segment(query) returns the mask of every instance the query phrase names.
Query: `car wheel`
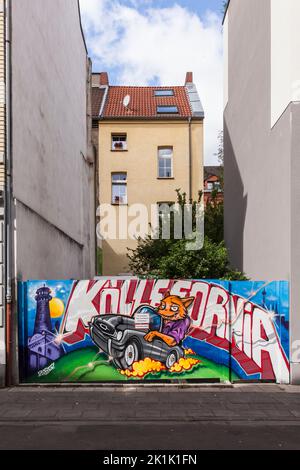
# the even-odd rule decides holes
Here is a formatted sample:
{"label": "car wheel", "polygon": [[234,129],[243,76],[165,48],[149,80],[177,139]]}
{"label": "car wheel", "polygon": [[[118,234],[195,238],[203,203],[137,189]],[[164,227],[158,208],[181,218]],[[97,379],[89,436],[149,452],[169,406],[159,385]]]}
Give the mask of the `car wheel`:
{"label": "car wheel", "polygon": [[178,357],[176,351],[171,351],[168,355],[166,361],[166,365],[167,369],[169,369],[178,361]]}
{"label": "car wheel", "polygon": [[113,364],[118,370],[122,369],[122,366],[119,360],[117,359],[113,359]]}
{"label": "car wheel", "polygon": [[136,341],[132,341],[128,342],[125,348],[124,355],[121,359],[119,359],[123,369],[130,369],[134,363],[139,361],[140,359],[140,354],[138,345]]}

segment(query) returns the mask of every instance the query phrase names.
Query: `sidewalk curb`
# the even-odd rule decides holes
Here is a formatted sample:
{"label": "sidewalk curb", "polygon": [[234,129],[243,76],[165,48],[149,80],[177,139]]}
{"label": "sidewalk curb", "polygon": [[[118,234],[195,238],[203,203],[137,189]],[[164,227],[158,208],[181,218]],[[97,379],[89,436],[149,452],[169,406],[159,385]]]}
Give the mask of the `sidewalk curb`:
{"label": "sidewalk curb", "polygon": [[90,383],[73,384],[69,383],[51,384],[23,384],[5,388],[0,388],[0,394],[5,393],[39,393],[70,392],[84,392],[97,393],[106,392],[125,393],[134,392],[138,393],[147,392],[184,392],[206,392],[210,391],[214,392],[231,391],[243,393],[264,393],[268,392],[277,393],[293,393],[298,394],[300,391],[300,386],[269,383],[223,383],[203,383],[199,384],[185,383],[129,383],[107,383],[102,384]]}

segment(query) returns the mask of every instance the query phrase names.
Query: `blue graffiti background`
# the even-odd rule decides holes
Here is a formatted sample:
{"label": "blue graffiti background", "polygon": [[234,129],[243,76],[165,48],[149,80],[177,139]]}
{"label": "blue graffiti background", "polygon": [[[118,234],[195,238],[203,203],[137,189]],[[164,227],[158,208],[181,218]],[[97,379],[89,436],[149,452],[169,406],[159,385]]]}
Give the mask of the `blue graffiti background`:
{"label": "blue graffiti background", "polygon": [[[289,360],[289,283],[285,281],[275,281],[271,282],[257,281],[236,282],[215,280],[209,280],[214,284],[222,286],[231,294],[240,296],[262,308],[270,312],[284,351]],[[46,285],[51,291],[51,297],[61,299],[66,308],[68,302],[74,281],[70,280],[64,281],[30,281],[19,284],[19,295],[20,301],[19,310],[20,328],[19,343],[21,347],[26,347],[28,339],[33,333],[36,315],[36,302],[35,298],[37,290]],[[231,367],[236,374],[243,379],[259,379],[259,376],[247,376],[238,363],[229,357],[229,352],[221,350],[208,343],[202,342],[190,337],[184,341],[184,346],[192,349],[196,352],[217,363],[222,364],[227,367]],[[88,336],[78,345],[69,346],[64,344],[66,354],[79,347],[86,347],[92,344],[91,340]],[[52,329],[58,331],[63,318],[63,313],[60,318],[55,318],[51,319],[52,325]]]}

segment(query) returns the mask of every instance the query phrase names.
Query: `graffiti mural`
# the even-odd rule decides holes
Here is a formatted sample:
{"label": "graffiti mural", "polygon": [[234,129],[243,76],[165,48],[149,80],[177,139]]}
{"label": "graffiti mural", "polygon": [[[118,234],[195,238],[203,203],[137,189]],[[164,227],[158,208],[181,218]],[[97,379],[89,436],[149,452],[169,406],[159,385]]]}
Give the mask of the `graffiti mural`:
{"label": "graffiti mural", "polygon": [[268,380],[283,383],[289,383],[289,287],[286,281],[262,282],[237,282],[185,280],[181,281],[163,280],[129,280],[103,279],[91,281],[28,281],[19,285],[20,351],[20,372],[23,382],[36,383],[87,382],[107,382],[137,380],[214,380],[219,381],[254,380]]}

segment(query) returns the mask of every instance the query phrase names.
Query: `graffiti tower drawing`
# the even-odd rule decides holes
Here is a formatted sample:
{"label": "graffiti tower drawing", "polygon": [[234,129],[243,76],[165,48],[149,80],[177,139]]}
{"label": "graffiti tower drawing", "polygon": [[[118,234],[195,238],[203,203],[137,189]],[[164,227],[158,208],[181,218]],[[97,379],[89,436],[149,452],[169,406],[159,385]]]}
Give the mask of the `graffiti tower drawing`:
{"label": "graffiti tower drawing", "polygon": [[51,292],[50,289],[45,286],[37,290],[36,294],[35,299],[37,303],[37,311],[34,330],[34,335],[49,331],[53,330],[52,329],[50,314],[49,302],[52,300]]}
{"label": "graffiti tower drawing", "polygon": [[57,336],[53,330],[50,313],[49,303],[52,299],[51,290],[45,286],[38,289],[35,297],[36,303],[36,315],[33,336],[28,339],[29,365],[29,369],[31,373],[41,370],[46,367],[52,362],[60,358],[64,353],[63,347],[57,341]]}

